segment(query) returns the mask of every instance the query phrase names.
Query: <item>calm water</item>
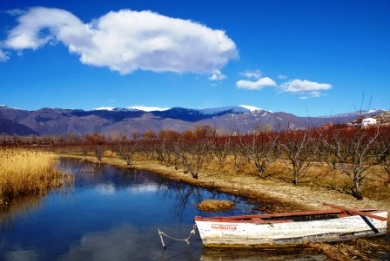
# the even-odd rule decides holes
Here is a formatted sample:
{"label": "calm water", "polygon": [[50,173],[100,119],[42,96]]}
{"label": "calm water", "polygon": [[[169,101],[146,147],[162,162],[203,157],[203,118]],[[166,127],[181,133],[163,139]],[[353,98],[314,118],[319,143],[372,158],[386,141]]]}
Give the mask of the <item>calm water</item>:
{"label": "calm water", "polygon": [[36,198],[23,199],[6,211],[0,212],[1,223],[0,246],[0,260],[265,260],[273,255],[272,260],[324,260],[324,257],[305,252],[298,255],[290,253],[267,254],[242,252],[204,251],[199,237],[196,233],[190,240],[190,245],[164,238],[167,248],[164,250],[157,232],[157,227],[168,235],[178,238],[186,238],[192,229],[195,215],[210,215],[196,209],[195,204],[205,199],[228,199],[236,202],[236,209],[227,213],[217,213],[221,215],[256,213],[256,206],[234,196],[214,192],[163,179],[154,174],[142,171],[131,171],[108,166],[97,167],[91,164],[67,160],[61,160],[60,168],[73,173],[75,180],[74,186],[52,192],[40,199]]}

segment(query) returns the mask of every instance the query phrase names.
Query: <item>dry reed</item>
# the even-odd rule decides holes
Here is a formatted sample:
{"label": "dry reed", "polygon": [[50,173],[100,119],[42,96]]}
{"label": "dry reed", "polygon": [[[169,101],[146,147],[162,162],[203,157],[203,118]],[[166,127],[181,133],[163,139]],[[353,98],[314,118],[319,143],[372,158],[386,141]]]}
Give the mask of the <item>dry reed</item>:
{"label": "dry reed", "polygon": [[67,178],[52,165],[57,160],[56,156],[50,153],[30,150],[18,149],[0,149],[0,206],[9,203],[9,201],[15,198],[29,194],[43,194],[48,192],[51,188],[65,184]]}
{"label": "dry reed", "polygon": [[205,200],[198,204],[197,203],[197,208],[204,211],[215,212],[220,211],[224,211],[232,209],[234,207],[235,203],[231,201],[225,200]]}

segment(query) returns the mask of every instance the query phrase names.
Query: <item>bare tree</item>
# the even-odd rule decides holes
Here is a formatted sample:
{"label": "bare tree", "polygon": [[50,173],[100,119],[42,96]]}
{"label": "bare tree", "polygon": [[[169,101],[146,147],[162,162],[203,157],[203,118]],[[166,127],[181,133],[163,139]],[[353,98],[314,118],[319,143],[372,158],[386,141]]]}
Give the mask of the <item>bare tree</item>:
{"label": "bare tree", "polygon": [[133,162],[134,154],[136,153],[137,149],[138,142],[136,141],[128,141],[126,142],[120,142],[115,144],[114,147],[114,152],[121,158],[126,161],[127,165],[130,166]]}
{"label": "bare tree", "polygon": [[221,170],[223,169],[224,165],[229,154],[231,150],[231,137],[229,136],[224,136],[226,137],[222,137],[214,138],[211,142],[210,147],[213,157],[215,157],[219,168]]}
{"label": "bare tree", "polygon": [[231,136],[231,148],[230,152],[233,157],[233,162],[234,170],[235,172],[239,172],[242,168],[243,164],[242,163],[245,157],[245,153],[241,144],[240,139],[241,136]]}
{"label": "bare tree", "polygon": [[288,131],[281,133],[278,140],[278,144],[284,154],[281,158],[283,163],[289,170],[293,177],[293,184],[298,185],[302,178],[306,176],[308,168],[312,165],[312,162],[316,155],[318,150],[318,145],[312,131],[304,130],[298,131]]}
{"label": "bare tree", "polygon": [[275,161],[279,156],[279,150],[277,145],[278,135],[277,133],[262,132],[251,135],[247,135],[240,138],[242,148],[247,158],[254,162],[257,172],[257,176],[261,178],[264,177],[264,173],[269,164]]}
{"label": "bare tree", "polygon": [[103,155],[104,155],[104,151],[105,151],[104,145],[100,144],[99,144],[95,146],[95,155],[97,159],[99,164],[101,164]]}
{"label": "bare tree", "polygon": [[106,141],[104,136],[98,133],[94,133],[94,134],[90,135],[92,134],[86,135],[86,137],[87,143],[91,145],[94,149],[95,155],[97,159],[99,164],[101,164],[102,159],[105,150],[104,145]]}
{"label": "bare tree", "polygon": [[159,158],[161,164],[165,164],[167,167],[171,165],[176,157],[175,158],[175,154],[174,141],[178,139],[180,134],[178,132],[171,130],[161,130],[158,135],[159,139],[159,144],[158,148]]}
{"label": "bare tree", "polygon": [[187,174],[190,170],[189,160],[188,149],[188,144],[187,140],[182,137],[179,137],[174,143],[175,161],[174,159],[175,169],[178,169],[181,164],[182,170],[183,168],[183,173]]}
{"label": "bare tree", "polygon": [[199,138],[214,137],[216,134],[216,130],[209,125],[197,125],[196,127],[195,125],[194,134],[196,138]]}
{"label": "bare tree", "polygon": [[183,169],[183,173],[187,173],[190,172],[193,178],[197,179],[200,171],[204,162],[206,158],[209,153],[210,147],[210,138],[205,138],[201,139],[195,138],[189,138],[181,137],[174,142],[175,159],[175,168],[177,169],[180,163]]}
{"label": "bare tree", "polygon": [[351,180],[352,184],[349,186],[344,187],[344,192],[352,194],[356,199],[363,199],[361,184],[365,180],[370,173],[368,170],[375,164],[375,161],[370,159],[373,155],[373,149],[380,133],[378,128],[375,127],[366,129],[358,127],[354,127],[352,128],[345,128],[334,131],[328,145],[332,148],[333,152],[337,159],[336,169],[339,170]]}
{"label": "bare tree", "polygon": [[191,146],[188,147],[189,149],[188,153],[190,154],[190,168],[191,174],[193,178],[197,179],[200,171],[205,160],[209,153],[211,142],[210,144],[211,139],[209,138],[203,138],[201,139],[196,139],[191,141]]}
{"label": "bare tree", "polygon": [[381,127],[379,133],[380,131],[378,138],[374,144],[375,148],[375,154],[377,162],[383,166],[387,174],[387,177],[385,181],[385,184],[390,184],[390,127],[386,126],[388,127]]}

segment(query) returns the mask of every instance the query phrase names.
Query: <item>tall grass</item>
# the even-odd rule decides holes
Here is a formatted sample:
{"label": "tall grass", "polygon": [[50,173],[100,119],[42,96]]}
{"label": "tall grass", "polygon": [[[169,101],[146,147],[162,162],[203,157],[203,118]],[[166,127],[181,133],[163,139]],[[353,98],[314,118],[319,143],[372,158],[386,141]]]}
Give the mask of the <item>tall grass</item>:
{"label": "tall grass", "polygon": [[196,205],[199,210],[201,210],[211,212],[215,212],[231,210],[233,207],[234,209],[235,204],[233,201],[225,200],[205,200]]}
{"label": "tall grass", "polygon": [[0,149],[0,206],[6,204],[11,200],[18,197],[30,194],[44,194],[54,187],[60,186],[66,183],[68,178],[53,166],[57,159],[54,155],[50,153],[31,150],[19,149]]}

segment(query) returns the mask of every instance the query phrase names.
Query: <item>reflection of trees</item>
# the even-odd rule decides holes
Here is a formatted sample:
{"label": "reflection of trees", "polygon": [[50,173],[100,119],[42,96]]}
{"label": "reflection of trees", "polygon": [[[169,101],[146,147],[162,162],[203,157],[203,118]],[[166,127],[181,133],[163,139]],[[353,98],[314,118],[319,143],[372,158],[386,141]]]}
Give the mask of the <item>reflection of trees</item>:
{"label": "reflection of trees", "polygon": [[175,183],[176,196],[175,207],[175,212],[182,222],[183,218],[183,215],[184,211],[188,205],[188,204],[192,202],[196,204],[202,201],[203,200],[203,196],[200,189],[196,187],[178,183]]}
{"label": "reflection of trees", "polygon": [[[105,165],[101,165],[84,162],[63,160],[63,165],[69,168],[73,167],[76,177],[76,186],[92,186],[103,183],[109,183],[115,187],[115,191],[123,189],[131,188],[140,192],[153,190],[157,197],[174,200],[172,211],[172,215],[179,218],[182,223],[186,209],[194,209],[195,205],[206,199],[227,199],[235,201],[237,207],[234,211],[242,213],[253,213],[253,206],[247,204],[239,198],[220,193],[215,190],[208,190],[183,183],[174,181],[149,172],[130,168],[122,168]],[[233,214],[232,211],[227,214]]]}
{"label": "reflection of trees", "polygon": [[[219,192],[215,190],[208,190],[201,188],[192,186],[182,183],[174,182],[170,181],[170,185],[166,184],[170,190],[175,189],[175,203],[174,214],[181,219],[179,220],[183,222],[184,213],[187,208],[195,208],[197,204],[207,199],[220,200],[224,200],[228,199],[236,203],[236,208],[227,212],[218,212],[218,215],[233,215],[238,213],[245,214],[262,212],[257,205],[248,204],[244,199],[230,195],[224,194]],[[208,213],[201,211],[203,215],[216,215],[212,212]],[[167,190],[165,196],[169,196],[172,194]]]}

